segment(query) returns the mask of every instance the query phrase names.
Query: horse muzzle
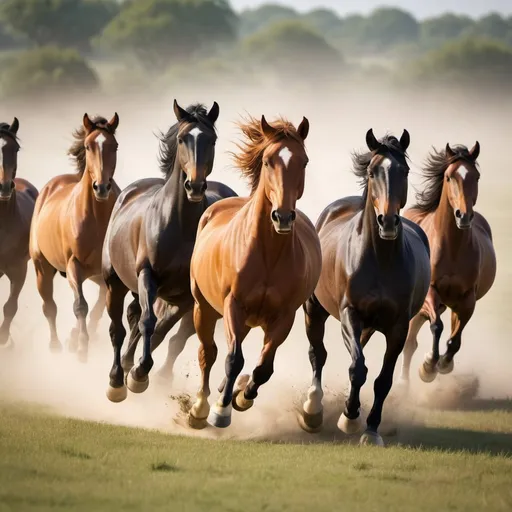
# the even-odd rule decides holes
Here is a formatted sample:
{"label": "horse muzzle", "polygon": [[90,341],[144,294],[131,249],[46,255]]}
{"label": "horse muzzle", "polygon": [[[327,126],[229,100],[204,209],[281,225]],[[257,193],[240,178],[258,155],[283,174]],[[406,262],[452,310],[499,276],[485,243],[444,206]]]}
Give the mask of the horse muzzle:
{"label": "horse muzzle", "polygon": [[456,211],[455,209],[455,219],[458,230],[459,229],[463,230],[470,229],[472,225],[472,223],[474,216],[474,212],[469,213],[471,214],[466,213],[462,213],[458,208]]}
{"label": "horse muzzle", "polygon": [[296,211],[292,210],[288,212],[283,212],[276,209],[271,212],[271,218],[274,228],[278,234],[288,234],[292,231],[293,225],[296,219]]}
{"label": "horse muzzle", "polygon": [[0,184],[0,201],[8,201],[11,199],[15,186],[14,181],[10,180],[12,181],[1,183]]}
{"label": "horse muzzle", "polygon": [[184,187],[187,195],[187,199],[191,202],[196,203],[200,202],[204,199],[207,188],[207,181],[199,182],[193,182],[187,179],[184,184]]}
{"label": "horse muzzle", "polygon": [[104,202],[108,200],[112,186],[111,183],[103,184],[99,184],[95,181],[93,184],[93,190],[95,198],[98,202]]}
{"label": "horse muzzle", "polygon": [[377,221],[379,228],[379,235],[381,239],[386,240],[394,240],[398,237],[399,229],[401,221],[400,216],[396,214],[392,215],[385,215],[381,214],[377,216]]}

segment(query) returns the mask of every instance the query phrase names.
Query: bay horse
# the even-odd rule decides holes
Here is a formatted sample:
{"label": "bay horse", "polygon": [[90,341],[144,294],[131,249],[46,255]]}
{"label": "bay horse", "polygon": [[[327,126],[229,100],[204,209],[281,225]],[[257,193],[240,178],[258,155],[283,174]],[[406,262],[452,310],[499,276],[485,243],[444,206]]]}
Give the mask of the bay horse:
{"label": "bay horse", "polygon": [[315,291],[304,305],[306,330],[310,345],[309,355],[313,373],[312,383],[299,420],[305,431],[314,432],[320,430],[323,420],[322,391],[322,373],[327,357],[324,341],[325,322],[331,315],[340,321],[343,340],[352,360],[349,370],[350,391],[337,427],[347,434],[354,434],[361,430],[360,409],[360,390],[366,381],[367,371],[363,349],[375,331],[383,333],[386,339],[386,348],[382,367],[374,385],[374,403],[367,419],[367,426],[359,443],[383,446],[383,440],[378,432],[385,400],[392,386],[394,368],[405,343],[410,319],[419,312],[425,298],[430,280],[429,241],[422,229],[412,222],[400,216],[400,210],[405,206],[407,199],[409,169],[406,152],[410,142],[409,134],[406,129],[399,140],[390,134],[378,141],[370,128],[365,137],[369,152],[355,153],[353,158],[354,172],[363,185],[363,195],[336,200],[324,209],[316,224],[322,248],[322,273]]}
{"label": "bay horse", "polygon": [[[304,214],[296,209],[296,203],[303,193],[305,181],[305,171],[308,160],[304,144],[309,130],[309,122],[305,117],[297,128],[282,118],[270,125],[262,115],[261,121],[252,118],[239,125],[246,141],[234,161],[251,183],[250,197],[226,199],[215,204],[204,213],[200,222],[191,265],[192,292],[195,300],[194,322],[200,342],[199,357],[202,379],[196,402],[189,412],[189,425],[194,428],[205,428],[208,419],[214,426],[223,428],[230,426],[232,408],[243,412],[252,406],[261,386],[271,378],[276,350],[286,339],[293,325],[296,312],[315,288],[320,273],[321,261],[320,245],[314,226]],[[211,412],[208,401],[210,372],[217,355],[214,332],[216,321],[223,316],[228,348],[225,366],[227,376],[219,389],[221,395]],[[260,326],[264,332],[264,343],[260,359],[251,376],[244,375],[236,382],[244,364],[242,344],[249,331]]]}
{"label": "bay horse", "polygon": [[[114,358],[107,395],[109,401],[120,402],[127,397],[124,375],[125,371],[127,388],[136,393],[144,392],[149,384],[149,373],[153,365],[151,353],[163,340],[165,336],[178,321],[183,320],[178,333],[179,349],[174,352],[176,358],[183,348],[187,339],[195,333],[192,321],[193,300],[190,287],[190,263],[200,217],[209,205],[222,198],[236,196],[232,189],[221,183],[206,181],[213,168],[217,136],[215,126],[219,113],[219,106],[215,101],[209,112],[202,104],[194,104],[184,109],[174,100],[174,111],[177,121],[160,140],[160,165],[164,178],[140,179],[124,189],[115,206],[108,229],[103,250],[103,274],[107,287],[107,310],[111,320],[110,332],[114,353]],[[135,297],[128,309],[128,318],[132,332],[129,348],[122,364],[121,351],[126,333],[122,320],[125,296],[130,290]],[[133,367],[133,355],[140,335],[143,340],[143,353],[137,365]]]}
{"label": "bay horse", "polygon": [[29,241],[30,225],[38,192],[36,188],[26,180],[17,177],[18,154],[20,147],[17,135],[19,128],[19,122],[16,116],[10,125],[4,122],[0,123],[0,235],[2,242],[0,246],[0,277],[6,275],[10,282],[10,294],[3,308],[4,316],[3,322],[0,328],[0,345],[6,345],[10,339],[10,327],[18,309],[18,300],[26,279],[27,265],[29,258]]}
{"label": "bay horse", "polygon": [[[444,151],[433,150],[428,159],[424,172],[426,187],[417,197],[417,204],[405,212],[405,216],[420,225],[428,236],[431,249],[431,282],[426,299],[420,312],[412,319],[403,356],[402,379],[408,383],[411,359],[418,345],[417,335],[425,321],[429,321],[433,340],[432,351],[426,355],[419,369],[420,378],[425,382],[432,382],[438,373],[447,374],[454,370],[454,356],[460,349],[463,330],[473,315],[476,302],[488,292],[494,283],[496,272],[496,258],[490,226],[484,217],[474,210],[478,195],[478,183],[480,176],[477,159],[481,151],[478,140],[471,150],[464,146],[451,147],[448,143]],[[440,355],[439,345],[443,327],[441,316],[448,306],[451,310],[452,328],[445,354]]]}
{"label": "bay horse", "polygon": [[50,347],[51,351],[60,351],[62,347],[58,335],[56,325],[57,306],[53,298],[53,282],[56,272],[67,278],[74,295],[73,310],[77,320],[76,327],[72,330],[69,341],[69,351],[76,351],[81,362],[87,361],[89,334],[86,323],[88,305],[83,294],[83,282],[89,278],[100,285],[99,299],[91,312],[89,330],[95,331],[105,307],[106,288],[101,278],[101,250],[111,212],[120,190],[113,178],[116,166],[118,144],[114,135],[120,121],[117,112],[109,122],[103,117],[90,118],[86,112],[81,127],[73,133],[75,140],[68,153],[76,162],[76,173],[56,176],[44,186],[36,202],[30,237],[30,254],[35,266],[38,290],[43,300],[43,312],[49,323],[51,336]]}

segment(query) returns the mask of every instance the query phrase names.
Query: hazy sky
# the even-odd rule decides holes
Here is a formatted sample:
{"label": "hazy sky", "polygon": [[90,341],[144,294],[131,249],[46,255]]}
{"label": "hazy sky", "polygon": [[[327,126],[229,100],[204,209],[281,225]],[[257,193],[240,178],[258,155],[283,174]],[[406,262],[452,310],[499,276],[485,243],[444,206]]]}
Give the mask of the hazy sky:
{"label": "hazy sky", "polygon": [[493,10],[508,15],[512,15],[512,0],[387,0],[283,0],[274,2],[270,0],[230,0],[235,9],[254,7],[263,3],[279,3],[293,6],[299,10],[307,10],[318,7],[329,7],[343,14],[358,12],[367,12],[381,5],[390,5],[403,8],[412,12],[418,17],[425,17],[449,11],[467,14],[473,16],[479,16]]}

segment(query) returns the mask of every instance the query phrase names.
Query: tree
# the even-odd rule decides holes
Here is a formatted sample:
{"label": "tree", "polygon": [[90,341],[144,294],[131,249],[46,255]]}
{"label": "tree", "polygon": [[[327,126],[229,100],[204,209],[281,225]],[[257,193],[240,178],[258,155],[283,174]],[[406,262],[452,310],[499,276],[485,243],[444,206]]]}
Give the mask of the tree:
{"label": "tree", "polygon": [[51,44],[74,47],[83,50],[88,49],[91,37],[99,33],[102,29],[118,11],[118,3],[114,0],[3,0],[0,5],[0,18],[14,30],[24,35],[36,45],[41,46]]}
{"label": "tree", "polygon": [[95,73],[77,51],[72,49],[62,49],[55,47],[43,47],[23,52],[6,62],[1,77],[1,89],[3,94],[8,97],[36,95],[40,97],[46,93],[68,91],[88,91],[98,86],[98,80]]}
{"label": "tree", "polygon": [[342,28],[343,22],[341,18],[333,11],[329,9],[320,8],[309,11],[302,16],[302,21],[318,31],[318,32],[326,37]]}
{"label": "tree", "polygon": [[232,41],[236,36],[236,16],[226,0],[132,0],[125,5],[117,17],[106,26],[98,43],[114,51],[134,54],[146,68],[156,69],[174,62],[185,61],[200,50],[213,47],[221,43]]}
{"label": "tree", "polygon": [[456,39],[475,25],[475,22],[469,17],[449,13],[424,20],[421,24],[421,42],[424,47],[430,48],[441,45],[452,39]]}
{"label": "tree", "polygon": [[496,13],[492,13],[479,19],[474,26],[471,34],[475,36],[491,38],[512,44],[512,25],[508,20]]}
{"label": "tree", "polygon": [[240,34],[243,36],[247,36],[272,24],[280,21],[297,19],[300,15],[295,10],[290,7],[283,6],[278,4],[264,4],[255,9],[245,9],[240,15]]}

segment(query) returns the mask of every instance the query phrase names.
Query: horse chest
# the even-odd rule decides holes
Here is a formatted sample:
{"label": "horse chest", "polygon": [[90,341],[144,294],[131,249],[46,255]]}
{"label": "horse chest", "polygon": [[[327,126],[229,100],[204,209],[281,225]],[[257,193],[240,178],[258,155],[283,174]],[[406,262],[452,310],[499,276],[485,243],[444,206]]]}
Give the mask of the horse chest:
{"label": "horse chest", "polygon": [[465,278],[466,277],[456,273],[449,274],[444,274],[434,278],[434,286],[440,297],[442,302],[449,306],[456,303],[475,287],[475,283]]}

